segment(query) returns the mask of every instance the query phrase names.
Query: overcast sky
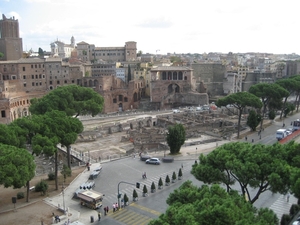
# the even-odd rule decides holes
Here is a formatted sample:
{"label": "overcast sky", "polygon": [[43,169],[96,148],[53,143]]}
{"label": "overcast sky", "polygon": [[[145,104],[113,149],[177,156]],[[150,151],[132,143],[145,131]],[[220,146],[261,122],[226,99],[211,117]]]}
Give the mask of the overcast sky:
{"label": "overcast sky", "polygon": [[139,0],[51,0],[0,0],[0,13],[9,18],[13,16],[19,20],[20,35],[23,40],[23,49],[37,51],[40,46],[45,51],[50,51],[50,43],[59,40],[69,45],[72,36],[74,36],[76,43],[84,41],[97,47],[119,47],[124,46],[126,41],[137,41],[137,50],[146,53],[156,53],[160,54],[173,53],[197,53],[220,52],[224,53],[233,52],[263,52],[279,54],[283,53],[287,54],[294,53],[300,54],[299,36],[300,32],[299,5],[299,0],[274,1],[270,0],[190,0],[153,0],[149,1]]}

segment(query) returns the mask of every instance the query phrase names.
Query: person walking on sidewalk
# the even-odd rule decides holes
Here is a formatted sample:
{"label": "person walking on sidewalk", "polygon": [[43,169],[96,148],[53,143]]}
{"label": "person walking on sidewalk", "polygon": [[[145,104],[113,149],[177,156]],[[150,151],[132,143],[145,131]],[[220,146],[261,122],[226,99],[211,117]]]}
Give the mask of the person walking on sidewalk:
{"label": "person walking on sidewalk", "polygon": [[117,211],[116,210],[116,208],[114,207],[116,207],[114,203],[113,204],[112,208],[113,206],[113,212]]}
{"label": "person walking on sidewalk", "polygon": [[99,210],[98,215],[98,221],[102,220],[101,219],[101,212]]}

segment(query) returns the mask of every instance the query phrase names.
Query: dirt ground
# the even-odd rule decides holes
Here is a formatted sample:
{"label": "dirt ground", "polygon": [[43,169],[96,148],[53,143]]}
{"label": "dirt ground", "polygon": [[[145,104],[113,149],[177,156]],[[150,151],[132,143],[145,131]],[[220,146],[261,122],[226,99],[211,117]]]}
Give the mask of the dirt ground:
{"label": "dirt ground", "polygon": [[[17,199],[17,203],[14,205],[12,202],[12,197],[16,197],[18,192],[24,192],[26,196],[26,188],[17,189],[0,187],[0,225],[21,225],[19,224],[34,225],[41,224],[46,225],[51,224],[52,220],[52,212],[56,215],[62,215],[62,212],[51,206],[43,202],[44,197],[51,197],[57,195],[61,192],[61,185],[59,185],[59,190],[55,190],[55,181],[48,181],[48,175],[43,175],[41,176],[37,176],[32,179],[29,186],[33,186],[39,182],[43,179],[47,181],[48,185],[48,193],[43,196],[39,192],[31,191],[30,194],[29,203],[26,202],[26,198],[22,199]],[[66,178],[65,186],[68,186],[86,167],[79,167],[72,170],[72,176]],[[59,184],[62,184],[63,177],[59,175]]]}

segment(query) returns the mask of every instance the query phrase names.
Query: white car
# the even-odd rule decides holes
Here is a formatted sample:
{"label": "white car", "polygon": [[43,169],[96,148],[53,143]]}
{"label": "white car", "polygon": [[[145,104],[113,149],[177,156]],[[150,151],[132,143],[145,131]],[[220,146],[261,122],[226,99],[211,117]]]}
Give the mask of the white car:
{"label": "white car", "polygon": [[300,217],[298,217],[297,220],[292,223],[292,225],[300,225]]}
{"label": "white car", "polygon": [[178,109],[173,109],[173,113],[180,113],[180,110]]}
{"label": "white car", "polygon": [[146,160],[146,164],[152,164],[159,165],[160,164],[160,160],[157,158],[151,158]]}

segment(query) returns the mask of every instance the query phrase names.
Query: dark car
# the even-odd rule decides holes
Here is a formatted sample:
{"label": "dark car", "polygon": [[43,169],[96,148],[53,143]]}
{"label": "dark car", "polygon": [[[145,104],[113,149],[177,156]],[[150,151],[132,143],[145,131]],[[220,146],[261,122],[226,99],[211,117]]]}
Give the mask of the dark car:
{"label": "dark car", "polygon": [[145,161],[151,158],[151,156],[147,155],[141,155],[140,158],[141,161]]}
{"label": "dark car", "polygon": [[152,164],[159,165],[160,164],[160,160],[157,158],[151,158],[146,160],[146,164]]}

